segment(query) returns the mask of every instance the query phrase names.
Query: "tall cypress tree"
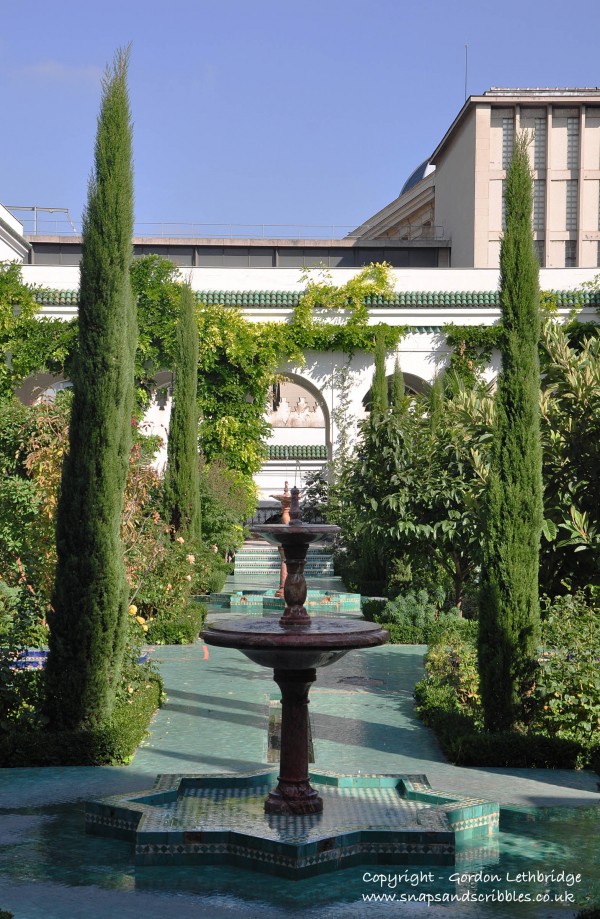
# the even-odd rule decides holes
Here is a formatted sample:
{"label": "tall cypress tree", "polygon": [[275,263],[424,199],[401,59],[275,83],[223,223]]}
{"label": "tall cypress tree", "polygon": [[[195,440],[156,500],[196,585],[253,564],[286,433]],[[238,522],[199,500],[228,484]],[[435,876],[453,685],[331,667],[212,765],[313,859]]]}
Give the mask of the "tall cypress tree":
{"label": "tall cypress tree", "polygon": [[390,404],[391,409],[394,416],[398,417],[403,415],[407,406],[404,377],[400,365],[398,357],[396,357],[391,383]]}
{"label": "tall cypress tree", "polygon": [[516,143],[506,181],[506,229],[501,246],[500,269],[500,289],[503,327],[502,368],[498,381],[496,397],[497,419],[493,442],[485,519],[486,525],[480,606],[479,663],[482,696],[486,726],[493,731],[508,729],[520,719],[523,697],[531,685],[539,633],[538,576],[542,510],[542,491],[539,407],[540,377],[538,347],[540,333],[538,264],[534,250],[532,227],[532,182],[527,151],[527,137],[521,136]]}
{"label": "tall cypress tree", "polygon": [[69,436],[69,448],[64,460],[57,520],[57,568],[50,623],[50,652],[46,674],[46,709],[52,728],[94,727],[110,717],[121,672],[127,628],[128,591],[120,535],[120,525],[131,443],[131,423],[134,400],[134,361],[137,333],[136,308],[130,281],[133,223],[132,131],[127,85],[129,50],[119,51],[105,75],[96,137],[94,165],[83,223],[79,318],[79,351],[73,375],[73,402]]}
{"label": "tall cypress tree", "polygon": [[389,405],[388,388],[388,384],[385,367],[386,355],[386,351],[385,334],[383,329],[378,328],[376,333],[374,359],[375,366],[371,392],[372,396],[371,415],[373,419],[380,417],[385,414]]}
{"label": "tall cypress tree", "polygon": [[194,295],[188,283],[182,287],[179,319],[177,329],[177,344],[174,397],[168,436],[168,458],[165,482],[165,508],[167,518],[175,531],[185,531],[191,540],[200,537],[200,509],[199,486],[197,383],[198,375],[198,328],[195,313]]}

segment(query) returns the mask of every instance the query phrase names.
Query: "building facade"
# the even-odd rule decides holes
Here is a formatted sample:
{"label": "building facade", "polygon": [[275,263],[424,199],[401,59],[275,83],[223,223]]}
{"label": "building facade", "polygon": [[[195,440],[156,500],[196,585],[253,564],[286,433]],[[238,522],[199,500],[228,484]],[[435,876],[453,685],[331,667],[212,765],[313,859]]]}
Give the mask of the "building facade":
{"label": "building facade", "polygon": [[397,199],[366,221],[351,234],[359,238],[384,239],[398,238],[420,222],[432,228],[432,235],[445,240],[450,250],[452,267],[497,268],[504,217],[504,185],[516,134],[526,132],[530,140],[529,154],[534,183],[533,227],[540,266],[549,268],[600,267],[600,89],[526,89],[492,88],[482,95],[470,97],[422,169],[424,175],[403,189]]}

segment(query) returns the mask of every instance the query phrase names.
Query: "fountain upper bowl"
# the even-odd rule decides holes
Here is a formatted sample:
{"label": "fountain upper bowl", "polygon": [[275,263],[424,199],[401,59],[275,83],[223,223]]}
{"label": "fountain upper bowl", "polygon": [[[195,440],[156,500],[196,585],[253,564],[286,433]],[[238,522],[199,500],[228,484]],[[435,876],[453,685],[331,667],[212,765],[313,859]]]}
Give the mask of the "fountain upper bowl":
{"label": "fountain upper bowl", "polygon": [[252,527],[252,533],[260,536],[273,545],[292,546],[304,545],[329,539],[341,532],[339,526],[324,524],[308,524],[300,522],[286,524],[265,524]]}

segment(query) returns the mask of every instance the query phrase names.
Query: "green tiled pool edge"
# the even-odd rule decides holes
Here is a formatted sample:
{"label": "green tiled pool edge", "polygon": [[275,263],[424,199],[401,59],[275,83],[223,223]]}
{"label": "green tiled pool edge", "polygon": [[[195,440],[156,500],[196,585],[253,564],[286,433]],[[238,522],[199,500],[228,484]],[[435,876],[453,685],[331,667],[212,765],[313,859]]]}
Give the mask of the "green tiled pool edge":
{"label": "green tiled pool edge", "polygon": [[136,866],[229,865],[296,879],[313,876],[361,864],[454,865],[457,845],[475,839],[492,841],[499,828],[499,804],[481,799],[463,797],[433,790],[424,775],[341,775],[329,772],[310,772],[311,782],[324,798],[324,816],[281,817],[263,814],[264,795],[277,783],[277,771],[269,769],[258,772],[233,774],[159,775],[149,792],[115,796],[86,804],[86,832],[134,843]]}

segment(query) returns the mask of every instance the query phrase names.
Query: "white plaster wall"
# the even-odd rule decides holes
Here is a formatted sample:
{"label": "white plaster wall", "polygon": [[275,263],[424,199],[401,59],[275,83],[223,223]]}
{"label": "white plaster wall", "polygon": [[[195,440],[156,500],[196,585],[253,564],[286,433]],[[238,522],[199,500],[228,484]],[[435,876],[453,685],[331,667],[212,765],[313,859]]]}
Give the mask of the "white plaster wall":
{"label": "white plaster wall", "polygon": [[[186,268],[182,276],[190,278],[194,290],[278,290],[287,291],[302,290],[299,269],[249,268]],[[396,291],[497,291],[499,280],[499,271],[494,268],[409,268],[392,270]],[[26,283],[61,290],[76,290],[79,285],[79,268],[75,266],[47,266],[25,265],[21,269]],[[540,270],[540,283],[543,289],[574,289],[595,276],[597,269],[554,268]],[[357,273],[358,269],[339,268],[331,269],[332,283],[341,285]],[[425,324],[430,311],[422,311],[420,324]],[[267,311],[261,310],[255,313],[264,317]]]}
{"label": "white plaster wall", "polygon": [[307,475],[322,470],[326,470],[326,462],[317,460],[302,460],[298,462],[291,460],[275,460],[265,463],[258,474],[254,476],[254,480],[257,485],[259,493],[259,502],[264,503],[272,503],[275,511],[278,507],[277,502],[270,500],[270,496],[283,490],[285,481],[289,482],[290,487],[295,485],[302,490],[305,484]]}

